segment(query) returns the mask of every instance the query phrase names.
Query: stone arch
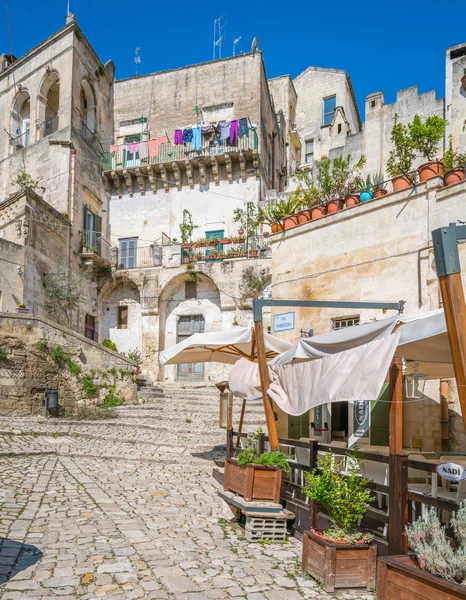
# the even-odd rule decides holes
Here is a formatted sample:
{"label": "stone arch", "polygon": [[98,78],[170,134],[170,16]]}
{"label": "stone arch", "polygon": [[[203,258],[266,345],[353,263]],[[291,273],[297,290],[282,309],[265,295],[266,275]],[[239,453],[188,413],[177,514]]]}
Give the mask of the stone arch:
{"label": "stone arch", "polygon": [[94,134],[96,126],[96,102],[94,89],[86,77],[81,80],[80,95],[80,107],[81,125],[84,133]]}
{"label": "stone arch", "polygon": [[58,130],[59,122],[60,88],[60,78],[58,72],[54,71],[49,71],[43,80],[39,90],[37,105],[38,126],[41,138],[47,136]]}
{"label": "stone arch", "polygon": [[31,112],[31,103],[30,94],[27,89],[21,89],[14,99],[11,114],[11,134],[14,150],[18,150],[27,147],[29,144],[30,120]]}
{"label": "stone arch", "polygon": [[100,340],[109,339],[115,343],[119,352],[127,353],[136,349],[142,350],[141,298],[138,284],[126,277],[107,283],[102,289],[99,300],[100,312],[99,316],[100,330]]}
{"label": "stone arch", "polygon": [[[194,281],[188,272],[176,276],[167,282],[163,288],[159,297],[159,351],[178,343],[178,335],[180,318],[199,317],[204,319],[204,331],[218,331],[222,329],[222,316],[220,292],[215,282],[205,274],[197,272],[196,281],[196,298],[186,298],[187,289],[186,284]],[[215,363],[207,363],[204,367],[203,382],[216,381],[224,371]],[[179,374],[179,368],[175,365],[169,365],[160,369],[160,379],[167,381],[177,381]]]}

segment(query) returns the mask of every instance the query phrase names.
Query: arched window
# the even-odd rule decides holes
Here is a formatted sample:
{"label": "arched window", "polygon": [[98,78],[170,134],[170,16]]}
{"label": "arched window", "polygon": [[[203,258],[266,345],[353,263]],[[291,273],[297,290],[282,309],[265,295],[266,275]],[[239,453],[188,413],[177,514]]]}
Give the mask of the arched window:
{"label": "arched window", "polygon": [[81,127],[81,131],[88,141],[92,141],[93,136],[95,132],[96,120],[96,109],[94,92],[91,86],[87,80],[83,79],[81,83],[80,100]]}
{"label": "arched window", "polygon": [[30,119],[30,96],[28,90],[22,90],[16,97],[12,109],[11,140],[14,150],[16,151],[29,146]]}
{"label": "arched window", "polygon": [[38,119],[41,137],[47,136],[58,130],[59,124],[60,79],[57,72],[50,72],[45,78],[42,84],[38,98]]}

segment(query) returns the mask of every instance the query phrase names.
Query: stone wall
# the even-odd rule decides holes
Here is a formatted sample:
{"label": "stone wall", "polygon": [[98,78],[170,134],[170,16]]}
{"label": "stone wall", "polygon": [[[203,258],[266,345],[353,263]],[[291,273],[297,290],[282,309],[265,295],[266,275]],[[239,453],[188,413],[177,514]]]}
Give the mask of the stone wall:
{"label": "stone wall", "polygon": [[[110,389],[128,403],[136,400],[136,385],[134,381],[135,363],[127,358],[104,347],[78,334],[42,318],[2,313],[0,317],[0,346],[8,352],[8,359],[0,365],[0,414],[7,415],[13,413],[28,415],[43,414],[45,386],[58,391],[60,407],[66,410],[85,405],[97,405],[102,403]],[[47,350],[39,350],[36,346],[40,340],[46,340],[49,349],[59,344],[70,355],[74,363],[81,367],[81,374],[77,376],[71,374],[65,365],[58,365],[52,361]],[[94,397],[87,399],[83,393],[80,379],[85,375],[90,375],[98,389]]]}
{"label": "stone wall", "polygon": [[[444,189],[442,178],[434,178],[414,189],[389,195],[301,226],[272,237],[272,292],[274,298],[289,298],[313,300],[368,301],[406,301],[405,313],[409,315],[439,308],[439,292],[431,241],[431,231],[448,223],[466,220],[466,181]],[[424,437],[427,450],[440,447],[439,397],[438,383],[429,387],[428,400],[421,406],[408,404],[405,414],[405,445],[409,445],[409,437],[413,435]],[[281,335],[294,342],[300,329],[314,328],[315,335],[332,329],[334,318],[359,316],[361,322],[384,318],[382,311],[329,309],[296,309],[296,330]],[[451,405],[450,416],[453,449],[465,448],[466,438],[454,385],[452,385],[450,396]],[[459,248],[463,266],[463,276],[466,281],[466,244],[460,244]]]}
{"label": "stone wall", "polygon": [[24,248],[20,245],[0,238],[0,311],[11,312],[15,311],[18,304],[24,301],[22,276],[18,273],[18,268],[24,269]]}

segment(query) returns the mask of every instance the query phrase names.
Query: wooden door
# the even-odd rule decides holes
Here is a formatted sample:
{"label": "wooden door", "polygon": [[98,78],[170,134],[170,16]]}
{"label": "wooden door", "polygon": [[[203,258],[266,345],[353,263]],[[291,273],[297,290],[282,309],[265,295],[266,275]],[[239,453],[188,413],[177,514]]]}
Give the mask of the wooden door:
{"label": "wooden door", "polygon": [[[205,321],[203,315],[192,315],[188,316],[180,316],[178,320],[177,342],[180,342],[195,333],[201,333],[205,331]],[[177,381],[192,382],[204,382],[204,363],[184,363],[177,365]]]}

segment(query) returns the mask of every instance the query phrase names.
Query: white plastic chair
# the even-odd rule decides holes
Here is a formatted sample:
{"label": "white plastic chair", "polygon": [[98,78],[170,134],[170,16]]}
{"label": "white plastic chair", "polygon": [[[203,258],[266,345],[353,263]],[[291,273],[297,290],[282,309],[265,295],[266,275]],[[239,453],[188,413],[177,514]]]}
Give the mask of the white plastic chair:
{"label": "white plastic chair", "polygon": [[[430,483],[429,484],[428,472],[420,469],[408,468],[408,490],[414,492],[426,495],[431,494],[432,487]],[[408,454],[408,460],[425,461],[426,459],[422,454]],[[423,504],[421,506],[421,513],[423,520],[427,520],[428,509],[427,505]],[[416,503],[412,501],[413,521],[416,517]],[[423,480],[422,482],[411,482],[412,479]]]}
{"label": "white plastic chair", "polygon": [[[367,460],[362,461],[361,473],[363,477],[372,481],[375,483],[388,486],[389,482],[389,465],[386,463],[378,462]],[[375,492],[380,510],[383,504],[382,497],[384,495],[389,495],[382,492]],[[386,537],[388,529],[388,525],[386,522],[383,533]],[[387,510],[387,517],[388,515],[388,508]]]}

